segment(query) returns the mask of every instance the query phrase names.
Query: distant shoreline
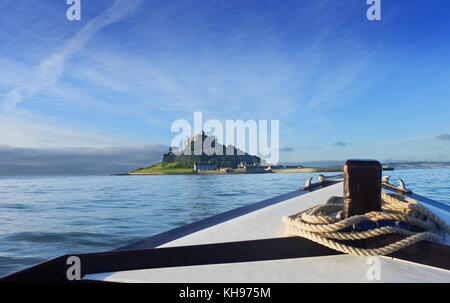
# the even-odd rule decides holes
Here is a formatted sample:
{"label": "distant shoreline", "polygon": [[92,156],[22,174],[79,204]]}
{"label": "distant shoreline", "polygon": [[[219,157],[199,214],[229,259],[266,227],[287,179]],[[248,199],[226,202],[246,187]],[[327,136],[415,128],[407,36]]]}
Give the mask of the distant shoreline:
{"label": "distant shoreline", "polygon": [[[190,172],[182,171],[178,172],[174,171],[169,172],[159,171],[141,173],[137,172],[130,172],[123,174],[117,174],[120,175],[195,175],[230,174],[257,174],[280,173],[308,173],[331,172],[343,172],[343,168],[339,168],[333,167],[335,168],[292,168],[280,169],[260,170],[256,171],[241,169],[231,169],[215,170],[195,172],[195,171]],[[395,168],[387,167],[383,167],[383,171],[391,171]]]}
{"label": "distant shoreline", "polygon": [[[438,162],[430,161],[432,162],[422,161],[401,161],[397,162],[385,162],[383,165],[383,171],[418,169],[433,169],[450,168],[450,162]],[[257,172],[259,173],[309,173],[342,172],[343,164],[337,164],[336,161],[322,161],[328,164],[323,166],[318,163],[303,163],[314,167],[293,168],[275,169],[270,172]],[[158,171],[142,173],[133,172],[131,171],[126,173],[112,174],[118,176],[143,175],[191,175],[214,174],[255,174],[256,172],[247,172],[243,171],[225,172],[212,171],[197,173],[193,171],[185,172],[178,172],[176,168],[171,171]],[[289,166],[296,166],[299,164],[292,163],[288,163]]]}

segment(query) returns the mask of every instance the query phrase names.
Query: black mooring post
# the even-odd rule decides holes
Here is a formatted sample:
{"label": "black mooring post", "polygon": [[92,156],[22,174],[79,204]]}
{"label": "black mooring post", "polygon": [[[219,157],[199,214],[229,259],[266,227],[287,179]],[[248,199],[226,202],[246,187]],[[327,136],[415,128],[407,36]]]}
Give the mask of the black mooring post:
{"label": "black mooring post", "polygon": [[344,191],[343,189],[344,205],[343,216],[346,218],[356,215],[362,215],[371,211],[381,211],[381,195],[382,173],[382,166],[377,160],[347,160],[344,166]]}

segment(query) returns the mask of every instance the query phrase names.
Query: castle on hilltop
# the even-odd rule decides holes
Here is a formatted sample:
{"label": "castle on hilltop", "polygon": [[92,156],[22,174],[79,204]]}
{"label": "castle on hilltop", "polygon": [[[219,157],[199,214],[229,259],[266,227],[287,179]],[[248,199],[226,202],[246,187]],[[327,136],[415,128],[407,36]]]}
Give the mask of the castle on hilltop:
{"label": "castle on hilltop", "polygon": [[204,140],[209,136],[206,136],[203,130],[198,134],[196,135],[192,138],[188,137],[186,137],[185,141],[184,139],[183,150],[186,149],[187,149],[194,144],[200,139],[203,145]]}
{"label": "castle on hilltop", "polygon": [[[236,168],[244,166],[261,166],[261,159],[256,156],[248,154],[230,145],[226,147],[218,142],[214,136],[208,136],[202,131],[192,138],[187,137],[184,141],[183,148],[180,154],[174,154],[172,147],[171,147],[168,153],[163,155],[163,164],[176,163],[177,166],[183,168],[192,168],[195,170],[199,168],[217,169],[222,168]],[[206,140],[210,140],[208,146],[215,150],[204,150],[203,144]],[[194,152],[196,146],[201,148],[201,155],[195,155]],[[222,153],[217,153],[218,149]]]}

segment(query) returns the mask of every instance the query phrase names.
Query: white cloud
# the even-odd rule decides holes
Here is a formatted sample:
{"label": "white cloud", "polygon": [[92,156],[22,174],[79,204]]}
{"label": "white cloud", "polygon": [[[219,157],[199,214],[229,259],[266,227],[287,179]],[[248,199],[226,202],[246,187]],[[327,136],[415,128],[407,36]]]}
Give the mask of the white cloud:
{"label": "white cloud", "polygon": [[12,89],[4,97],[0,109],[4,112],[9,112],[26,97],[30,97],[41,90],[52,86],[60,79],[64,71],[64,66],[68,57],[82,50],[91,39],[97,33],[103,28],[108,25],[119,21],[136,8],[139,1],[116,0],[112,6],[106,11],[97,17],[88,22],[75,36],[64,44],[61,49],[51,55],[44,60],[31,72],[32,78],[26,83]]}
{"label": "white cloud", "polygon": [[444,141],[450,141],[450,134],[440,134],[442,135],[438,135],[437,138],[438,139]]}
{"label": "white cloud", "polygon": [[48,118],[45,120],[38,116],[23,112],[14,111],[14,115],[4,115],[0,114],[0,145],[41,148],[67,147],[84,146],[96,148],[100,148],[114,146],[124,146],[136,144],[136,141],[125,138],[117,134],[113,134],[91,129],[88,127],[80,127],[76,129],[72,127],[59,123]]}

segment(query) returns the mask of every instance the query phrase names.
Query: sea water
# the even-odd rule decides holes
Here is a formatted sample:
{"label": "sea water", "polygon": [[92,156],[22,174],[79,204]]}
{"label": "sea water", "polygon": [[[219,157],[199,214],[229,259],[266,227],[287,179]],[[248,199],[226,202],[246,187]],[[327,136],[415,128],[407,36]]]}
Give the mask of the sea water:
{"label": "sea water", "polygon": [[[61,255],[105,251],[111,250],[144,238],[232,209],[296,190],[305,183],[306,177],[318,174],[292,174],[218,175],[128,176],[69,176],[47,177],[0,177],[0,277]],[[417,169],[410,170],[386,171],[383,175],[391,175],[394,184],[397,176],[405,181],[407,187],[416,193],[437,201],[450,205],[450,169]]]}

